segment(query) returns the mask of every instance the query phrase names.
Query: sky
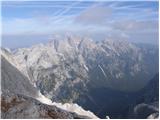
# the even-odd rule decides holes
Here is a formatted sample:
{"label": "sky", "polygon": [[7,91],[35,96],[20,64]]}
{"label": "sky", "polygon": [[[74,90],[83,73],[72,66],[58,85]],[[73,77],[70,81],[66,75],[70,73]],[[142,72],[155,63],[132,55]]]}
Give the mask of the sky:
{"label": "sky", "polygon": [[99,2],[90,0],[91,1],[77,0],[79,1],[73,0],[75,1],[9,1],[3,1],[1,6],[2,16],[2,46],[12,48],[28,46],[41,42],[45,42],[56,35],[73,34],[80,36],[88,36],[95,40],[112,39],[122,39],[128,40],[132,42],[145,43],[154,44],[158,44],[158,1],[152,1],[148,2],[144,1],[103,1]]}

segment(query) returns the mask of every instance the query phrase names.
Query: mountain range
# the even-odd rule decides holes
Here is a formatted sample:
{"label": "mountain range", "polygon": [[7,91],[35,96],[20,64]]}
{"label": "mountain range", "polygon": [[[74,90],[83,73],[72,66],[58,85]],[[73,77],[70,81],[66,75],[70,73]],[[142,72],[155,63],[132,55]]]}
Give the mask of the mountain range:
{"label": "mountain range", "polygon": [[[48,99],[53,102],[70,103],[76,103],[85,109],[94,112],[99,118],[105,118],[107,115],[112,118],[128,118],[132,117],[137,118],[146,118],[153,113],[152,117],[157,117],[158,88],[158,67],[159,63],[158,58],[158,46],[139,44],[131,43],[125,40],[111,40],[95,41],[86,37],[82,38],[72,35],[67,35],[64,39],[54,37],[49,43],[34,45],[28,48],[19,48],[12,51],[6,49],[2,49],[2,55],[5,59],[2,57],[2,93],[4,88],[17,94],[23,93],[23,95],[34,97],[37,91]],[[134,113],[140,109],[143,113],[143,106],[152,106],[153,109],[146,112],[144,116],[140,116],[138,112]],[[11,77],[15,78],[11,82]],[[8,79],[7,84],[4,80]],[[17,89],[13,88],[17,85]],[[24,81],[26,82],[21,82],[20,80]],[[143,95],[143,97],[138,97]],[[157,104],[150,105],[154,103]]]}

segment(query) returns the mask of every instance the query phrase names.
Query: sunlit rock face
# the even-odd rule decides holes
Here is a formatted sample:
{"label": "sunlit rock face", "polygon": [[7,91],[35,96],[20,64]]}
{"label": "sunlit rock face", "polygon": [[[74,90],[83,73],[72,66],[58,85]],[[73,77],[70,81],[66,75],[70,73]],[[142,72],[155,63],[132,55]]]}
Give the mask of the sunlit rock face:
{"label": "sunlit rock face", "polygon": [[[107,115],[117,111],[112,110],[115,109],[123,109],[123,111],[127,111],[130,103],[137,99],[136,95],[130,95],[131,92],[137,92],[147,85],[149,81],[153,78],[158,71],[158,47],[156,46],[140,44],[134,44],[127,41],[117,40],[105,40],[96,42],[91,39],[86,37],[82,38],[70,35],[63,38],[57,38],[53,40],[46,44],[40,44],[27,48],[21,48],[14,51],[10,53],[16,63],[17,68],[29,79],[30,83],[36,87],[43,95],[53,101],[65,103],[65,102],[76,103],[84,107],[89,110],[94,111],[97,115],[105,117]],[[125,109],[123,106],[128,99]],[[115,103],[117,107],[112,107]],[[109,103],[105,103],[106,100]],[[108,100],[108,95],[110,97]]]}
{"label": "sunlit rock face", "polygon": [[69,119],[80,118],[78,119],[84,118],[82,119],[89,118],[99,118],[92,113],[93,112],[87,111],[86,111],[81,107],[75,104],[72,104],[68,103],[64,104],[53,102],[47,98],[46,98],[40,93],[38,89],[31,84],[27,77],[18,70],[15,66],[14,60],[13,62],[12,62],[13,58],[4,52],[8,52],[4,50],[2,55],[1,53],[1,67],[2,71],[1,72],[2,76],[1,81],[2,86],[1,89],[1,118],[6,119],[45,119]]}
{"label": "sunlit rock face", "polygon": [[117,41],[107,40],[96,42],[88,38],[80,38],[72,36],[68,36],[63,39],[55,39],[47,44],[41,44],[33,46],[29,48],[25,48],[19,49],[13,54],[14,58],[20,66],[20,70],[30,79],[35,86],[39,88],[42,93],[52,99],[64,99],[71,101],[76,100],[80,94],[87,91],[89,87],[94,88],[98,88],[102,87],[106,88],[110,88],[123,91],[136,91],[144,87],[147,83],[155,74],[158,70],[158,49],[153,46],[138,45],[130,43],[127,41]]}

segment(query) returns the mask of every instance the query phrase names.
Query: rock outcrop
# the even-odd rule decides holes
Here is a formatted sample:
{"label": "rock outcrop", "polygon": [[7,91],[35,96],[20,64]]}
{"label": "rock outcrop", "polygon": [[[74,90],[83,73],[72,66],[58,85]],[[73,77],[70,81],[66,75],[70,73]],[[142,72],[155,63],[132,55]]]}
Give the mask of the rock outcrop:
{"label": "rock outcrop", "polygon": [[1,118],[6,119],[75,119],[75,118],[79,119],[84,118],[82,119],[88,118],[89,120],[89,117],[77,115],[78,114],[68,112],[54,106],[49,105],[45,104],[42,103],[37,100],[30,97],[25,96],[23,95],[7,93],[3,93],[1,97]]}

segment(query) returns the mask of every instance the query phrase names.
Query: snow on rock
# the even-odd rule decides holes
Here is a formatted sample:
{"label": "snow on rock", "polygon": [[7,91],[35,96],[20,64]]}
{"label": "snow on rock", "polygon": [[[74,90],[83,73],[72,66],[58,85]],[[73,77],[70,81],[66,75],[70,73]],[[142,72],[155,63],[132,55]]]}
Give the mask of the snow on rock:
{"label": "snow on rock", "polygon": [[54,105],[62,109],[66,110],[70,112],[74,112],[80,115],[86,116],[90,117],[94,119],[98,119],[99,118],[92,113],[92,112],[84,110],[83,108],[76,104],[67,103],[63,104],[61,103],[57,103],[53,102],[53,106]]}
{"label": "snow on rock", "polygon": [[95,114],[89,111],[84,110],[83,108],[76,104],[70,103],[65,103],[65,104],[53,102],[49,99],[47,98],[39,92],[39,97],[37,98],[36,99],[45,104],[52,105],[53,105],[64,110],[71,112],[77,113],[78,115],[87,116],[93,119],[100,119],[95,115],[93,115]]}

